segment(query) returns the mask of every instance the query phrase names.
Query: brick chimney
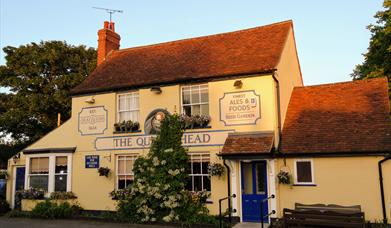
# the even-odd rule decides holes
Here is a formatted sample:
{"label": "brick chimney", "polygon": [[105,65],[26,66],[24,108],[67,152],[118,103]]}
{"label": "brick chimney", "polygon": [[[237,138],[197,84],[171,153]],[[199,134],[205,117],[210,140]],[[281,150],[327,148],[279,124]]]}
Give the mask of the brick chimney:
{"label": "brick chimney", "polygon": [[107,55],[113,50],[118,50],[120,46],[120,35],[116,33],[115,34],[115,29],[114,22],[110,22],[106,21],[104,23],[104,27],[98,31],[98,48],[97,65],[99,65],[105,60]]}

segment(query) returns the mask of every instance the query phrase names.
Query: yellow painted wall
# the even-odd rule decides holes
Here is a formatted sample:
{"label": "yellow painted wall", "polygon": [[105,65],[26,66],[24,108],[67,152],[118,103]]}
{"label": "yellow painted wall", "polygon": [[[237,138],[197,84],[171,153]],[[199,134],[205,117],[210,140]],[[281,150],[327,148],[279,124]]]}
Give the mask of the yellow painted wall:
{"label": "yellow painted wall", "polygon": [[[366,220],[381,220],[382,218],[378,170],[378,161],[384,157],[337,157],[335,158],[313,158],[314,172],[314,179],[316,186],[296,186],[278,185],[277,201],[279,217],[282,217],[282,208],[294,208],[295,203],[313,204],[317,203],[347,205],[361,205],[362,209],[365,213]],[[388,218],[391,219],[391,160],[384,163],[383,168],[386,205]],[[294,159],[287,159],[286,164],[292,174],[294,171]],[[277,163],[277,173],[283,165],[283,160],[279,159]]]}
{"label": "yellow painted wall", "polygon": [[[158,108],[166,109],[172,113],[181,113],[181,92],[180,85],[162,86],[162,94],[155,94],[148,88],[138,90],[140,98],[140,126],[142,133],[113,134],[114,129],[113,125],[117,120],[116,112],[117,100],[117,93],[94,94],[95,104],[89,104],[85,101],[93,96],[80,96],[72,98],[72,118],[61,126],[34,144],[27,149],[70,147],[78,147],[72,158],[72,190],[78,197],[78,201],[84,209],[93,210],[114,210],[116,202],[110,198],[109,194],[115,187],[116,154],[146,154],[148,150],[138,150],[96,151],[94,147],[94,141],[96,137],[127,136],[138,134],[144,134],[144,121],[148,114]],[[209,82],[209,113],[211,117],[210,128],[202,130],[221,130],[232,129],[239,132],[258,131],[274,131],[276,127],[276,110],[274,81],[271,76],[241,77],[243,88],[237,89],[233,86],[235,79]],[[224,93],[245,91],[254,90],[256,94],[260,95],[261,117],[255,125],[235,126],[225,126],[223,122],[219,121],[219,98],[223,97]],[[108,127],[102,135],[81,135],[78,131],[78,115],[82,108],[102,106],[108,111]],[[211,198],[212,204],[207,204],[212,214],[218,213],[218,199],[225,197],[227,193],[226,173],[223,177],[212,177],[211,184],[212,193]],[[99,176],[97,170],[85,168],[85,155],[100,155],[100,167],[109,167],[112,171],[108,178]],[[191,147],[188,152],[209,152],[211,162],[223,162],[217,155],[221,151],[221,146],[211,146],[209,147]],[[24,164],[23,156],[19,163]],[[10,164],[10,173],[14,165]],[[10,197],[12,188],[8,189]],[[199,129],[188,131],[199,131]]]}

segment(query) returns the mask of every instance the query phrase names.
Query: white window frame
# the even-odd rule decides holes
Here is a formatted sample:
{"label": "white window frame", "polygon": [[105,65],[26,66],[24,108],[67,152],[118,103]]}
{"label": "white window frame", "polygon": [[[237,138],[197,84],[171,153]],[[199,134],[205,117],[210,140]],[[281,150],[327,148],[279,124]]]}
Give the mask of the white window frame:
{"label": "white window frame", "polygon": [[[123,112],[138,112],[138,115],[139,119],[137,120],[130,120],[134,122],[136,122],[134,121],[140,122],[140,98],[139,91],[135,91],[131,92],[123,93],[118,93],[117,96],[117,105],[116,109],[117,117],[117,122],[120,122],[120,113]],[[132,108],[132,107],[128,110],[119,110],[120,108],[120,96],[130,96],[128,95],[137,96],[138,102],[138,108]]]}
{"label": "white window frame", "polygon": [[43,154],[38,154],[24,155],[26,156],[25,177],[25,188],[26,190],[30,188],[30,162],[31,158],[48,157],[49,159],[49,164],[48,185],[48,189],[47,194],[50,195],[50,193],[54,192],[55,188],[55,173],[56,157],[67,157],[67,186],[66,190],[67,192],[72,191],[72,159],[73,153],[41,153]]}
{"label": "white window frame", "polygon": [[[297,185],[315,185],[314,168],[314,164],[313,159],[295,159],[294,162],[294,184]],[[298,182],[297,163],[299,162],[310,162],[311,166],[311,173],[312,181],[310,182]]]}
{"label": "white window frame", "polygon": [[[209,173],[203,174],[194,174],[193,171],[193,156],[201,156],[201,162],[200,169],[202,173],[202,156],[206,156],[209,157],[209,164],[211,163],[210,158],[210,153],[208,152],[199,152],[195,153],[193,152],[188,154],[189,158],[190,158],[189,161],[191,163],[190,168],[190,172],[189,176],[191,177],[195,176],[199,176],[203,177],[201,178],[202,188],[204,185],[203,178],[205,176],[210,178],[210,177]],[[192,187],[191,191],[195,192],[197,191],[193,191],[194,189],[194,182],[192,177]],[[210,191],[208,192],[211,192],[211,188]],[[212,184],[212,182],[209,183]],[[212,188],[212,186],[209,187]]]}
{"label": "white window frame", "polygon": [[[185,114],[184,107],[187,106],[191,106],[189,107],[196,105],[200,105],[200,109],[202,105],[208,105],[208,111],[207,115],[209,115],[210,111],[209,106],[209,87],[208,83],[204,84],[186,85],[181,86],[180,92],[181,96],[181,114]],[[191,101],[192,87],[196,87],[194,86],[198,86],[199,94],[199,103],[191,103]],[[202,86],[206,86],[207,87],[208,97],[208,102],[201,102],[201,91],[200,87]],[[183,104],[183,93],[184,89],[188,89],[190,93],[190,99],[189,104]],[[201,108],[200,111],[201,113]]]}
{"label": "white window frame", "polygon": [[[119,165],[118,166],[119,157],[132,157],[133,165],[134,167],[134,163],[137,158],[138,158],[138,154],[116,154],[115,158],[116,162],[115,183],[115,189],[118,190],[119,190],[118,185],[118,177],[122,175],[123,176],[133,176],[133,181],[134,179],[134,173],[132,170],[132,174],[120,174],[118,173]],[[126,158],[125,161],[127,160]]]}

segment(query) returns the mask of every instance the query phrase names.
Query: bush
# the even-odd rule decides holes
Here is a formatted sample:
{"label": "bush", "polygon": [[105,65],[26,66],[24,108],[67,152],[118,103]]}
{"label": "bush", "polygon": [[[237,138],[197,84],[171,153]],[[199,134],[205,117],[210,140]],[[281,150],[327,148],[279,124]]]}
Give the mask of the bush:
{"label": "bush", "polygon": [[7,213],[10,209],[8,202],[4,199],[0,199],[0,215]]}
{"label": "bush", "polygon": [[72,205],[72,207],[69,203],[65,202],[59,204],[51,202],[47,199],[46,201],[38,203],[35,207],[31,212],[31,217],[38,218],[52,219],[69,218],[76,215],[80,213],[81,207],[77,205]]}

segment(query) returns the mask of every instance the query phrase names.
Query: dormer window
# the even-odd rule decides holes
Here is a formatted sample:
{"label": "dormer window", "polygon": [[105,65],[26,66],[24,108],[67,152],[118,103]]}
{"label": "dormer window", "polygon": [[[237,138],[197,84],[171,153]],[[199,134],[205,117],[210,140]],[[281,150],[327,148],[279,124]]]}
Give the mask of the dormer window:
{"label": "dormer window", "polygon": [[117,115],[118,122],[129,121],[129,120],[133,122],[139,122],[140,109],[139,106],[139,93],[137,92],[130,92],[132,93],[120,94],[118,96],[118,117]]}
{"label": "dormer window", "polygon": [[209,104],[208,85],[206,84],[200,84],[202,85],[183,86],[182,89],[182,113],[188,115],[188,116],[203,115],[209,115]]}

